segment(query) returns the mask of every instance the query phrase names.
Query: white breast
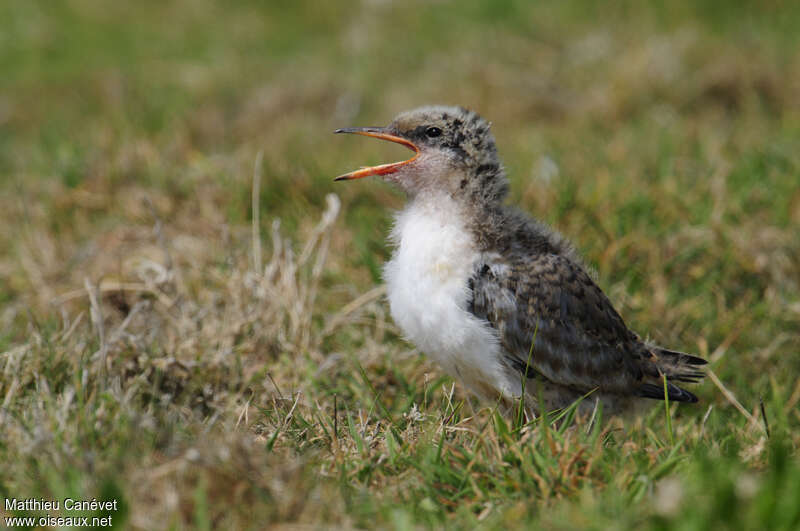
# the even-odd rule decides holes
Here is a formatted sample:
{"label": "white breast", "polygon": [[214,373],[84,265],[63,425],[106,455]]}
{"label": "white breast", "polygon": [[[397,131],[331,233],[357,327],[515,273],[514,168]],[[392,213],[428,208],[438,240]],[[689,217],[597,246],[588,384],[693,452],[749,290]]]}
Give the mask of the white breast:
{"label": "white breast", "polygon": [[409,340],[443,367],[446,372],[464,382],[474,392],[487,398],[487,389],[508,397],[520,395],[520,384],[508,376],[508,371],[500,359],[500,349],[496,331],[487,323],[477,318],[466,310],[468,291],[468,280],[480,256],[456,206],[448,197],[438,199],[414,200],[397,215],[391,239],[396,246],[393,256],[383,269],[392,316]]}

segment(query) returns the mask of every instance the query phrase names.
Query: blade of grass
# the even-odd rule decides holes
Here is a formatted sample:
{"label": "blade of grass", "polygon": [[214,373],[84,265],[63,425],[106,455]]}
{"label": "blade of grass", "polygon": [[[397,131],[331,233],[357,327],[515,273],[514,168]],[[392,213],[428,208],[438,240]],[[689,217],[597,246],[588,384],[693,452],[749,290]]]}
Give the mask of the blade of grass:
{"label": "blade of grass", "polygon": [[671,420],[670,407],[668,389],[668,383],[666,375],[662,373],[664,396],[664,400],[665,414],[666,424],[670,445],[674,447],[674,437],[672,429]]}

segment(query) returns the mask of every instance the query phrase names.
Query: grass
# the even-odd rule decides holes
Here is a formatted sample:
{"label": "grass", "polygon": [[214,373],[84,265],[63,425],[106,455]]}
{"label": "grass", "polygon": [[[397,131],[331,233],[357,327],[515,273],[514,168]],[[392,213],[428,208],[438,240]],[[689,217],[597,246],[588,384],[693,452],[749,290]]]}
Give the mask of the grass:
{"label": "grass", "polygon": [[[274,526],[395,528],[442,527],[589,529],[795,529],[800,526],[800,355],[800,61],[795,44],[800,11],[792,2],[684,2],[660,3],[506,2],[218,3],[203,0],[110,5],[93,0],[0,4],[0,321],[0,493],[4,498],[117,499],[114,524],[126,528],[260,528]],[[391,213],[404,199],[381,182],[332,183],[333,175],[395,156],[394,147],[331,136],[337,126],[384,124],[400,110],[438,102],[467,105],[490,119],[512,181],[512,200],[573,239],[629,325],[655,341],[709,358],[711,376],[696,389],[701,404],[655,407],[640,420],[623,423],[597,413],[591,423],[566,410],[527,423],[473,401],[401,337],[388,314],[379,283]],[[44,515],[1,508],[4,516]]]}

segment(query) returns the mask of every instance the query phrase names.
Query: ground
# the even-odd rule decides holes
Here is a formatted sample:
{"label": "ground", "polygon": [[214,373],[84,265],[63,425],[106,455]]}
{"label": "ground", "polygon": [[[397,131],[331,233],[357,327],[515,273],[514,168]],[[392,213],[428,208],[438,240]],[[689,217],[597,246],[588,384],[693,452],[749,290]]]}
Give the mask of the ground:
{"label": "ground", "polygon": [[[273,2],[111,2],[73,0],[0,3],[0,476],[3,498],[118,500],[116,511],[56,512],[50,516],[111,516],[115,525],[134,529],[291,526],[376,528],[540,526],[555,529],[795,529],[800,527],[800,237],[800,57],[797,44],[800,10],[795,2],[624,2]],[[575,419],[570,410],[524,423],[473,401],[401,337],[382,298],[379,269],[390,253],[384,238],[403,196],[380,181],[331,182],[345,171],[406,156],[399,146],[330,134],[338,127],[385,124],[399,111],[430,103],[465,104],[490,120],[512,182],[511,201],[560,230],[574,242],[629,325],[656,342],[709,358],[709,379],[693,389],[701,399],[696,405],[658,403],[640,420]],[[43,516],[48,511],[10,510],[3,504],[1,516]]]}

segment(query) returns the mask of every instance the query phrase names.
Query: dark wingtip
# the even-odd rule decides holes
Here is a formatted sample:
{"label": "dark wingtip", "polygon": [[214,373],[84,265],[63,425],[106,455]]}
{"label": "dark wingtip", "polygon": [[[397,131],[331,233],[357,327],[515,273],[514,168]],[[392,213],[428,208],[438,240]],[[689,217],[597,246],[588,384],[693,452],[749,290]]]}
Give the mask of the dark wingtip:
{"label": "dark wingtip", "polygon": [[683,402],[688,403],[697,403],[699,400],[697,396],[690,392],[685,390],[681,389],[682,392],[685,397],[685,401],[684,399]]}
{"label": "dark wingtip", "polygon": [[[667,387],[667,396],[670,401],[689,403],[697,403],[698,399],[696,395],[672,384],[668,382]],[[665,396],[663,386],[650,383],[645,383],[640,386],[637,391],[637,396],[659,400],[664,400]]]}

